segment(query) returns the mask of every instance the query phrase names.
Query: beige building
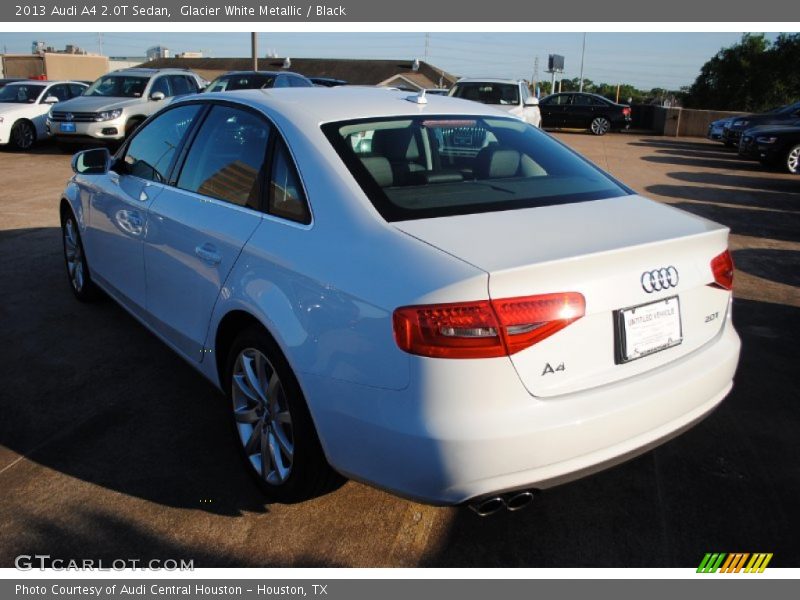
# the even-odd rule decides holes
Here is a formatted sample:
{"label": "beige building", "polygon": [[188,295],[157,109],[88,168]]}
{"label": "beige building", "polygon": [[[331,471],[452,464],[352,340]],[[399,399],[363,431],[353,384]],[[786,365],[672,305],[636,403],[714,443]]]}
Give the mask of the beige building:
{"label": "beige building", "polygon": [[109,61],[106,56],[78,54],[54,53],[45,52],[41,54],[10,54],[2,55],[2,70],[5,77],[38,78],[52,80],[62,80],[67,79],[76,80],[93,81],[110,70]]}

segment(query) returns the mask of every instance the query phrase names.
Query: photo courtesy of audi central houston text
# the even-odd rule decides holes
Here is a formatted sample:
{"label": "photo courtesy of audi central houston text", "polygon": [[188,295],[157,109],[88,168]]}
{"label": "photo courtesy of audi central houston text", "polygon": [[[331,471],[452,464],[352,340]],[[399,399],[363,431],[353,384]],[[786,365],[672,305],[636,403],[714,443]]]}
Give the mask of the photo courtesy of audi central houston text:
{"label": "photo courtesy of audi central houston text", "polygon": [[[216,34],[108,33],[100,40],[108,51],[147,51],[142,60],[101,55],[96,34],[0,33],[3,71],[0,92],[0,166],[4,297],[0,356],[8,393],[0,403],[0,536],[9,542],[0,562],[9,567],[19,555],[48,554],[54,559],[193,559],[196,566],[694,566],[714,552],[774,553],[773,567],[800,557],[789,532],[797,532],[796,389],[800,180],[797,175],[799,89],[786,86],[735,99],[714,91],[716,64],[747,50],[778,76],[800,49],[799,34],[651,34],[387,34]],[[561,51],[501,65],[497,55],[524,41]],[[364,57],[366,47],[404,47],[407,59]],[[630,65],[609,65],[621,45],[642,52]],[[698,48],[672,60],[667,49],[680,42]]]}

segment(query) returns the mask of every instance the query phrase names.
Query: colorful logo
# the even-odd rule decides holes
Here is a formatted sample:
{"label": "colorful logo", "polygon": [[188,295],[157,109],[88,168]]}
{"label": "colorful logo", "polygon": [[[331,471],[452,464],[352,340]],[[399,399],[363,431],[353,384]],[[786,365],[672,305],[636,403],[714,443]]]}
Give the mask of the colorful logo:
{"label": "colorful logo", "polygon": [[738,573],[742,571],[745,573],[763,573],[773,556],[773,553],[706,553],[699,566],[696,572],[701,573]]}

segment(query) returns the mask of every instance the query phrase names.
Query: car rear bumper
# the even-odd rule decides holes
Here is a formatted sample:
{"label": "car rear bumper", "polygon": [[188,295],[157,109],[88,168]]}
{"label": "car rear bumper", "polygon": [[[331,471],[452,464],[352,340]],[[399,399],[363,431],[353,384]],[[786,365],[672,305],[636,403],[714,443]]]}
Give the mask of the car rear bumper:
{"label": "car rear bumper", "polygon": [[646,451],[684,431],[715,408],[730,391],[739,355],[740,342],[728,316],[718,337],[691,354],[625,381],[544,400],[529,395],[507,359],[445,361],[419,358],[412,372],[412,384],[402,392],[372,389],[310,376],[301,376],[323,446],[332,465],[344,474],[410,498],[434,504],[456,504],[503,491],[550,487],[596,472]]}

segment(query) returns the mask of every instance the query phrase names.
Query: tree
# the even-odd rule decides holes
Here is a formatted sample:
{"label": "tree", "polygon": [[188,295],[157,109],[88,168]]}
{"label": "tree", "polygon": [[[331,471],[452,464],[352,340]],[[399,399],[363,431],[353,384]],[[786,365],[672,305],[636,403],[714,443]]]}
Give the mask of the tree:
{"label": "tree", "polygon": [[745,34],[739,43],[721,50],[704,64],[686,99],[686,105],[697,108],[728,110],[762,111],[796,100],[800,95],[800,76],[796,67],[800,62],[800,34],[782,34],[771,44],[763,34]]}

